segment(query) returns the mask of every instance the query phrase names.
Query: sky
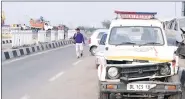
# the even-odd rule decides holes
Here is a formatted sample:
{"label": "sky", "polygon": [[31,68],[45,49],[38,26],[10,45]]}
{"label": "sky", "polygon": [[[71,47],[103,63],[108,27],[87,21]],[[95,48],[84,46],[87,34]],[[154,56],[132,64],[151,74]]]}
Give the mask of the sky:
{"label": "sky", "polygon": [[181,15],[182,7],[182,3],[180,2],[174,3],[176,2],[3,2],[2,5],[2,9],[5,13],[6,18],[5,23],[6,24],[16,24],[16,23],[29,25],[29,19],[32,18],[37,19],[41,17],[39,16],[43,16],[46,20],[50,21],[52,25],[65,24],[70,27],[74,28],[78,26],[87,26],[102,27],[101,21],[106,20],[110,20],[114,19],[116,14],[113,12],[116,10],[130,11],[151,12],[157,12],[157,17],[161,19],[167,18],[180,17]]}

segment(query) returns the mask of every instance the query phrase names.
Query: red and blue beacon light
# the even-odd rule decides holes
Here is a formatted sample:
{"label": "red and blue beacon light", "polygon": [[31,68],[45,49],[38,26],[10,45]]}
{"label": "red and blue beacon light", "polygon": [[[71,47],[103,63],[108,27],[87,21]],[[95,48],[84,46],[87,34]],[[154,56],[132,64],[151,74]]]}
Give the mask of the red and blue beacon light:
{"label": "red and blue beacon light", "polygon": [[115,11],[116,15],[117,13],[117,19],[120,14],[120,18],[125,19],[154,19],[155,17],[154,16],[158,13],[156,12],[134,12],[120,11]]}

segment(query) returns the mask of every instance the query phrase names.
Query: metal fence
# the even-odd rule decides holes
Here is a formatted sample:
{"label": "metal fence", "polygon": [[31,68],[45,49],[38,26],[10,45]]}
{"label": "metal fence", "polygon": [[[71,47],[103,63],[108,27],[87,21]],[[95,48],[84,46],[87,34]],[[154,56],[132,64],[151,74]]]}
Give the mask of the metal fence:
{"label": "metal fence", "polygon": [[11,31],[12,39],[12,48],[15,48],[25,46],[29,46],[42,43],[52,42],[64,39],[64,31],[60,30],[61,31],[52,31],[54,30],[48,31],[44,31],[34,32],[30,30],[24,30],[22,31]]}
{"label": "metal fence", "polygon": [[[10,41],[11,39],[12,45],[11,43],[12,48],[16,48],[20,47],[29,46],[42,43],[47,43],[56,41],[65,39],[69,39],[73,37],[73,35],[77,32],[74,30],[68,30],[68,32],[64,32],[64,30],[51,30],[47,31],[41,30],[37,32],[30,30],[26,30],[12,29],[4,27],[4,31],[2,31],[2,34],[6,34],[6,35],[8,34],[12,36],[9,36]],[[82,34],[86,33],[83,31],[81,31]]]}

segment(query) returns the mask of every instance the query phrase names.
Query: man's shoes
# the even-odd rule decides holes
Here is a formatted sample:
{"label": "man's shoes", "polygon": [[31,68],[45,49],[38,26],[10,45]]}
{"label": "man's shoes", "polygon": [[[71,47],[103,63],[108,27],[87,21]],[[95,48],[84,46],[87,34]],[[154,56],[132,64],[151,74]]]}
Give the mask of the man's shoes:
{"label": "man's shoes", "polygon": [[81,53],[81,58],[83,55],[83,53]]}
{"label": "man's shoes", "polygon": [[77,60],[78,59],[81,57],[77,56]]}

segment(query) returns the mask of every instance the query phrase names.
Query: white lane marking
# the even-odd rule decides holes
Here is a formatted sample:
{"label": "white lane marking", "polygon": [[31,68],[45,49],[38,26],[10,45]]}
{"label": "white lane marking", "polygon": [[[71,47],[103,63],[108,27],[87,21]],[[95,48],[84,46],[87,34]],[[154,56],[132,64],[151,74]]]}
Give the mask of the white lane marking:
{"label": "white lane marking", "polygon": [[59,73],[53,77],[48,80],[51,82],[55,80],[60,77],[60,76],[64,74],[64,72],[61,72]]}
{"label": "white lane marking", "polygon": [[30,95],[29,97],[27,94],[22,97],[19,99],[30,99]]}
{"label": "white lane marking", "polygon": [[79,60],[74,63],[71,65],[76,65],[82,61],[84,60]]}
{"label": "white lane marking", "polygon": [[28,55],[29,56],[24,56],[19,58],[8,61],[2,62],[2,65],[11,63],[17,61],[28,58],[34,56],[35,56],[46,53],[57,50],[68,47],[72,46],[74,45],[66,45],[66,46],[58,48],[48,50],[36,53]]}

